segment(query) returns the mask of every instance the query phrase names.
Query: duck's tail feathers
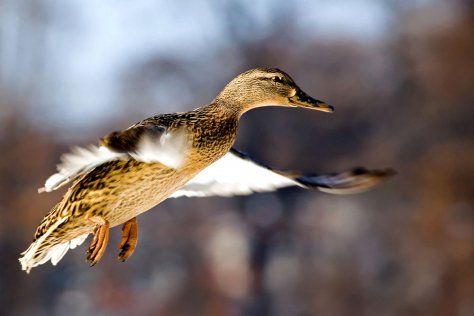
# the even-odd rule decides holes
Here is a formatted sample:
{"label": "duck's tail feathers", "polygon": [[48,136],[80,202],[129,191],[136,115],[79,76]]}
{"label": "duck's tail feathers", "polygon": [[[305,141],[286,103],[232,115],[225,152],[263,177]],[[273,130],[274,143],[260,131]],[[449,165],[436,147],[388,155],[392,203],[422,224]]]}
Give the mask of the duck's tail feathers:
{"label": "duck's tail feathers", "polygon": [[64,256],[69,249],[73,249],[82,244],[89,234],[84,234],[65,242],[51,245],[45,242],[48,236],[61,224],[68,218],[65,218],[51,226],[46,233],[32,243],[28,248],[28,249],[21,254],[22,256],[19,260],[23,270],[29,273],[32,268],[42,264],[50,260],[53,265],[56,265]]}

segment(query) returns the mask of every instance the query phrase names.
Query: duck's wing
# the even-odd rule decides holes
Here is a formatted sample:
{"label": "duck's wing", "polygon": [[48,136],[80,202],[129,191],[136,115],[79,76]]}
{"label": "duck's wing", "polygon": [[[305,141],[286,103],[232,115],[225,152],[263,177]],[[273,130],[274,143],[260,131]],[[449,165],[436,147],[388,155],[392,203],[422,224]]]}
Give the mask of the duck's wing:
{"label": "duck's wing", "polygon": [[102,164],[109,161],[132,158],[138,161],[149,163],[159,162],[168,167],[173,168],[178,168],[183,162],[188,144],[186,132],[185,128],[174,129],[171,131],[160,125],[139,123],[127,129],[111,133],[102,139],[99,146],[91,145],[85,148],[81,147],[73,147],[70,152],[66,153],[61,156],[61,163],[57,165],[57,172],[48,178],[45,183],[44,187],[39,189],[38,192],[49,192],[53,191]]}
{"label": "duck's wing", "polygon": [[202,171],[188,182],[184,187],[174,193],[171,197],[180,197],[184,196],[191,197],[248,195],[255,192],[273,191],[280,188],[294,186],[298,186],[310,189],[317,189],[324,192],[336,194],[345,194],[358,193],[369,189],[395,173],[392,169],[382,170],[370,170],[363,168],[355,168],[341,173],[323,174],[306,174],[298,172],[289,172],[277,170],[258,162],[242,152],[232,149],[231,151]]}
{"label": "duck's wing", "polygon": [[126,154],[138,161],[149,163],[159,162],[168,167],[175,169],[182,165],[190,143],[188,139],[187,131],[185,127],[169,129],[166,127],[147,120],[123,131],[114,132],[101,139],[101,145],[114,152],[119,153]]}

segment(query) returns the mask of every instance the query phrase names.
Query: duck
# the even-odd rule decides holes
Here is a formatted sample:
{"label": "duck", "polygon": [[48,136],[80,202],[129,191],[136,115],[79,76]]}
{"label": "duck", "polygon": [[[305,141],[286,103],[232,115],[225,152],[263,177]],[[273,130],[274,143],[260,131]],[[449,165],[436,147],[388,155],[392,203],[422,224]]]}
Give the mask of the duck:
{"label": "duck", "polygon": [[298,107],[330,113],[334,112],[334,107],[305,93],[287,73],[275,68],[254,68],[238,75],[227,84],[212,102],[191,111],[157,115],[143,120],[124,130],[112,132],[99,140],[98,144],[84,147],[73,147],[70,152],[62,155],[55,174],[49,177],[39,192],[50,192],[71,184],[62,198],[43,219],[37,228],[32,242],[19,259],[22,269],[28,273],[32,268],[50,261],[55,266],[66,253],[82,244],[91,233],[92,238],[86,253],[86,259],[92,267],[101,260],[108,243],[109,229],[122,225],[122,237],[118,246],[118,260],[126,261],[136,249],[138,238],[138,227],[137,216],[147,211],[168,198],[248,195],[257,192],[267,192],[286,187],[295,186],[337,194],[357,193],[370,189],[395,173],[392,169],[373,170],[357,167],[339,173],[319,174],[275,169],[254,159],[249,155],[233,148],[241,116],[249,110],[266,106]]}

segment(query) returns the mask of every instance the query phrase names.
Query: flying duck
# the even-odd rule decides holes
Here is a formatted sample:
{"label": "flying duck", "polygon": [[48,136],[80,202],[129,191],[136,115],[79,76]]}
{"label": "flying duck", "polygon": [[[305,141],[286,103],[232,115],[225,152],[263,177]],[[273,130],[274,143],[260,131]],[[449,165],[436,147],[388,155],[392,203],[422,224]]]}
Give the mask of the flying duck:
{"label": "flying duck", "polygon": [[100,260],[106,249],[110,228],[122,224],[122,238],[119,244],[118,260],[124,261],[131,256],[137,246],[138,232],[137,216],[168,198],[247,195],[256,192],[271,191],[284,187],[295,186],[339,194],[355,193],[367,190],[393,174],[394,170],[370,170],[363,168],[355,168],[341,173],[325,174],[306,174],[298,172],[287,172],[271,168],[256,161],[246,154],[232,148],[241,115],[252,109],[265,106],[299,107],[326,112],[334,112],[333,107],[304,93],[286,73],[278,69],[256,68],[245,72],[232,79],[211,103],[188,112],[157,115],[144,120],[124,130],[113,132],[100,139],[98,146],[76,147],[61,157],[61,163],[57,165],[57,172],[47,179],[43,188],[38,192],[50,192],[70,183],[69,188],[61,200],[44,218],[37,229],[32,243],[19,260],[23,270],[29,273],[31,269],[48,261],[56,265],[69,249],[73,249],[82,243],[90,233],[93,237],[86,254],[91,267]]}

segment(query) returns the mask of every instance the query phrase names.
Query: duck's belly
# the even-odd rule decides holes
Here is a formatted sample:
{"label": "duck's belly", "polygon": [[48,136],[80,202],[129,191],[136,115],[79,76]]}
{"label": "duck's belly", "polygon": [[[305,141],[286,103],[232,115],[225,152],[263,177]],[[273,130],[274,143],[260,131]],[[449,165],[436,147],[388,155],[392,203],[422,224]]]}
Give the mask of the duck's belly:
{"label": "duck's belly", "polygon": [[[183,186],[196,174],[205,167],[187,166],[179,170],[171,169],[159,163],[148,164],[130,160],[110,163],[95,169],[73,185],[70,191],[66,194],[64,202],[72,208],[73,221],[83,221],[92,216],[99,216],[109,221],[111,226],[117,226],[157,205]],[[90,225],[91,230],[95,225]]]}

